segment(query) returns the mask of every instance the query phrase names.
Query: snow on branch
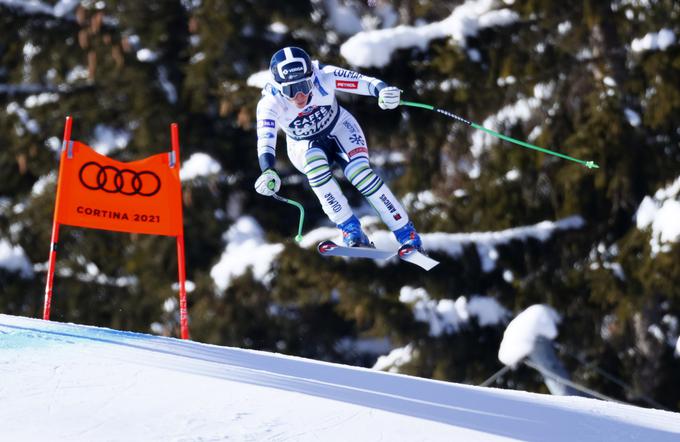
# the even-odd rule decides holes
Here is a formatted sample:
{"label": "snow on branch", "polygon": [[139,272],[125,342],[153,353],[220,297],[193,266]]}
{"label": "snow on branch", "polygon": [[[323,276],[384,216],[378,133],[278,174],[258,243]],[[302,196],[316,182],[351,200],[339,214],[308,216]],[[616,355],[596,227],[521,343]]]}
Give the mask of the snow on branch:
{"label": "snow on branch", "polygon": [[0,0],[0,6],[6,6],[12,9],[17,10],[26,14],[40,14],[49,15],[57,18],[61,18],[71,14],[80,3],[80,0],[61,0],[54,5],[49,4],[38,0]]}
{"label": "snow on branch", "polygon": [[222,254],[219,262],[212,267],[210,273],[218,289],[223,290],[230,286],[232,279],[244,274],[250,266],[255,278],[266,283],[272,278],[270,271],[273,261],[284,248],[284,244],[266,244],[264,232],[255,219],[249,216],[241,216],[229,229],[224,236],[227,245]]}
{"label": "snow on branch", "polygon": [[8,271],[19,272],[20,275],[25,278],[29,278],[33,276],[33,270],[31,262],[28,259],[24,250],[21,246],[10,244],[6,239],[0,239],[0,267]]}
{"label": "snow on branch", "polygon": [[513,319],[505,330],[498,354],[499,360],[507,366],[514,367],[532,352],[536,341],[538,337],[543,337],[552,340],[558,336],[557,325],[561,320],[559,314],[552,308],[545,305],[538,304],[531,306],[522,312]]}
{"label": "snow on branch", "polygon": [[546,242],[556,231],[578,229],[584,226],[585,222],[581,216],[573,216],[557,221],[544,221],[534,225],[520,227],[494,232],[462,233],[433,233],[421,235],[426,249],[430,251],[437,251],[449,254],[450,256],[457,257],[462,255],[464,246],[469,245],[476,245],[482,264],[482,268],[486,273],[493,270],[498,257],[497,246],[509,243],[514,240],[526,240],[530,238]]}
{"label": "snow on branch", "polygon": [[671,243],[677,242],[680,238],[680,223],[677,221],[680,216],[680,175],[673,183],[666,187],[658,190],[653,197],[646,196],[641,203],[636,214],[636,221],[638,229],[643,230],[651,227],[651,234],[650,245],[652,249],[652,257],[662,251],[665,253],[671,251]]}
{"label": "snow on branch", "polygon": [[492,297],[476,295],[469,298],[461,296],[456,299],[442,299],[438,300],[432,299],[424,288],[415,288],[408,286],[403,286],[400,291],[399,300],[412,306],[415,319],[420,322],[429,323],[429,335],[433,337],[454,333],[469,323],[473,316],[480,326],[493,326],[505,322],[511,313],[503,307]]}
{"label": "snow on branch", "polygon": [[[578,229],[584,226],[585,222],[581,216],[573,216],[557,221],[544,221],[534,225],[521,227],[495,232],[467,233],[449,233],[443,232],[421,233],[425,249],[448,254],[456,259],[461,256],[466,245],[476,245],[484,273],[495,269],[498,257],[497,246],[516,240],[534,239],[540,241],[548,241],[557,231]],[[223,289],[229,286],[233,278],[245,272],[248,266],[252,266],[255,277],[267,284],[271,276],[270,271],[272,262],[285,246],[281,243],[266,243],[261,226],[251,217],[241,217],[228,231],[225,236],[228,244],[224,251],[219,263],[211,269],[211,275],[218,288]],[[306,232],[300,246],[304,248],[315,247],[320,241],[329,240],[342,241],[338,229],[331,227],[321,227]],[[377,248],[397,250],[398,245],[392,233],[386,230],[371,231],[370,236]],[[369,227],[378,223],[377,218],[371,216],[361,217],[362,224]],[[450,310],[450,304],[444,303],[441,307]],[[394,261],[382,261],[378,264],[382,266]],[[476,305],[473,297],[470,305]]]}
{"label": "snow on branch", "polygon": [[351,64],[358,67],[383,67],[389,63],[392,53],[399,49],[418,47],[423,49],[427,47],[431,40],[450,37],[463,47],[467,37],[475,36],[479,30],[490,27],[507,25],[516,22],[519,18],[518,14],[508,9],[494,10],[495,0],[469,0],[463,4],[455,8],[450,16],[441,21],[421,26],[399,26],[394,28],[357,33],[341,46],[341,55]]}
{"label": "snow on branch", "polygon": [[52,93],[57,91],[57,88],[40,84],[31,84],[24,83],[20,84],[0,84],[0,95],[16,96],[17,95],[29,95],[47,93]]}
{"label": "snow on branch", "polygon": [[676,37],[674,32],[670,29],[664,28],[658,32],[646,34],[644,37],[638,39],[634,39],[631,44],[631,49],[635,52],[640,52],[658,50],[664,51],[676,42]]}

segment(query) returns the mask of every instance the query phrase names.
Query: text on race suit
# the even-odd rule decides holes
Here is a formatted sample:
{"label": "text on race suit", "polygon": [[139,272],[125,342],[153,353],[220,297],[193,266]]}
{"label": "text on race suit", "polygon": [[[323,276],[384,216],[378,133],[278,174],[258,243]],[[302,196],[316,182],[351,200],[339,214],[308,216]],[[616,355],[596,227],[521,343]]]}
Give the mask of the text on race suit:
{"label": "text on race suit", "polygon": [[298,117],[291,122],[289,126],[295,136],[301,137],[313,135],[327,128],[332,123],[331,106],[320,106],[310,109],[310,113],[306,113],[307,109],[300,113]]}
{"label": "text on race suit", "polygon": [[337,77],[345,78],[350,79],[358,79],[363,78],[363,75],[359,73],[345,70],[343,69],[337,69],[332,73]]}
{"label": "text on race suit", "polygon": [[342,208],[341,204],[337,201],[331,193],[328,193],[323,196],[331,207],[334,212],[338,212],[343,209]]}

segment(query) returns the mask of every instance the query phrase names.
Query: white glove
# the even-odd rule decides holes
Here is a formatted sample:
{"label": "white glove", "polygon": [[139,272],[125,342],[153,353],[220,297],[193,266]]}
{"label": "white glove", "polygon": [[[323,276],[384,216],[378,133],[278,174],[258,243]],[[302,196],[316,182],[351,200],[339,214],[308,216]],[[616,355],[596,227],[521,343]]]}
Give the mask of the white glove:
{"label": "white glove", "polygon": [[379,91],[378,103],[379,107],[384,110],[395,109],[400,103],[401,90],[396,87],[386,87]]}
{"label": "white glove", "polygon": [[278,192],[281,186],[281,180],[278,174],[275,170],[271,169],[266,169],[260,176],[256,181],[255,186],[255,190],[260,194],[265,196],[269,196],[273,195]]}

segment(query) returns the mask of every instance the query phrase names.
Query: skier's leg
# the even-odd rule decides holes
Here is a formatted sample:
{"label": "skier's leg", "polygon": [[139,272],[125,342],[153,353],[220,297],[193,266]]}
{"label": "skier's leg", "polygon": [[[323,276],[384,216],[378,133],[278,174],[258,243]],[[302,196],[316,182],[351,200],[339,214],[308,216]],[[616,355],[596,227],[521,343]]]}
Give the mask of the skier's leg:
{"label": "skier's leg", "polygon": [[362,230],[359,220],[354,214],[346,198],[332,175],[326,147],[319,142],[298,141],[288,138],[288,151],[289,157],[296,168],[305,174],[311,187],[321,204],[322,208],[331,221],[342,231],[344,243],[349,246],[371,246],[370,242]]}
{"label": "skier's leg", "polygon": [[354,215],[346,198],[332,175],[328,158],[324,150],[310,141],[287,138],[288,154],[294,166],[306,176],[311,187],[321,204],[323,210],[332,222],[339,224],[347,220]]}
{"label": "skier's leg", "polygon": [[347,177],[350,181],[367,199],[379,215],[384,223],[393,233],[398,242],[403,245],[411,245],[421,251],[422,241],[402,204],[389,188],[372,169],[368,160],[361,160],[357,159],[349,162],[344,170]]}
{"label": "skier's leg", "polygon": [[343,109],[339,122],[331,133],[331,137],[336,142],[338,149],[337,161],[342,165],[345,176],[364,196],[374,208],[385,224],[394,234],[397,240],[402,244],[409,243],[418,248],[422,246],[420,238],[401,203],[379,176],[373,170],[369,162],[368,148],[365,137],[361,128],[353,116]]}
{"label": "skier's leg", "polygon": [[367,159],[358,158],[350,161],[344,169],[345,176],[362,194],[371,204],[387,227],[391,230],[395,230],[402,227],[408,223],[409,219],[408,215],[398,199],[389,188],[373,170],[370,165]]}

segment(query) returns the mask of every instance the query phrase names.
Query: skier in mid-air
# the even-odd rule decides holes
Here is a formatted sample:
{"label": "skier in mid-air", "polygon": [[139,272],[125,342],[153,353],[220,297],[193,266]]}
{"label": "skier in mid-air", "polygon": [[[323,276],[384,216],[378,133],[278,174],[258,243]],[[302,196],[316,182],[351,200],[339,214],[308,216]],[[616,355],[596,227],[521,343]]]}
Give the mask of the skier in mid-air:
{"label": "skier in mid-air", "polygon": [[255,183],[256,192],[269,197],[280,190],[281,180],[275,169],[277,129],[281,128],[286,135],[288,155],[293,165],[306,176],[326,215],[342,231],[343,241],[349,247],[373,247],[332,174],[331,167],[335,163],[341,166],[345,176],[371,204],[402,246],[409,246],[422,251],[422,241],[403,206],[383,181],[371,168],[367,143],[361,127],[353,116],[339,105],[335,96],[336,91],[376,97],[380,108],[384,110],[396,108],[400,102],[401,91],[375,78],[334,66],[321,64],[316,60],[312,61],[304,50],[296,47],[286,47],[276,52],[271,59],[270,66],[273,81],[264,87],[257,108],[257,150],[262,173]]}

